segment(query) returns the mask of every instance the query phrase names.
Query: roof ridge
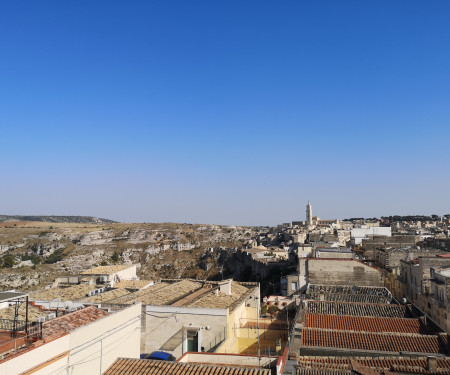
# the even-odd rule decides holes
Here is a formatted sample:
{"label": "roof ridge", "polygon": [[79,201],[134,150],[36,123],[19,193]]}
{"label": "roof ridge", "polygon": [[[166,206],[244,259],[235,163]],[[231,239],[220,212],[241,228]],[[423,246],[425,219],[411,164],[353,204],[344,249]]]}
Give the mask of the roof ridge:
{"label": "roof ridge", "polygon": [[426,339],[427,338],[432,338],[434,337],[439,339],[440,335],[424,335],[419,333],[399,332],[384,332],[364,331],[346,330],[331,328],[304,327],[303,330],[307,329],[312,330],[314,330],[326,332],[346,332],[358,334],[367,334],[383,336],[393,336],[391,335],[402,336],[422,338]]}

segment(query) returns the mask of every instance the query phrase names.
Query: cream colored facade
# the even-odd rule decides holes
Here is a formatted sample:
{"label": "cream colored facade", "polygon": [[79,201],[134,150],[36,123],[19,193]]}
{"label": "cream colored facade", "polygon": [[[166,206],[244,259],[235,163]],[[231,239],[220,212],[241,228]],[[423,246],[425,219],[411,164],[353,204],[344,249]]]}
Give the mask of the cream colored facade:
{"label": "cream colored facade", "polygon": [[83,279],[91,279],[91,282],[96,283],[110,283],[113,288],[115,282],[119,282],[122,280],[132,280],[137,279],[137,273],[136,275],[137,268],[136,264],[129,264],[131,265],[109,266],[101,266],[85,271],[80,274]]}
{"label": "cream colored facade", "polygon": [[[144,305],[144,312],[141,338],[141,352],[146,353],[158,350],[163,350],[169,352],[178,358],[188,351],[210,351],[232,353],[239,353],[239,347],[237,339],[239,335],[239,328],[246,320],[256,320],[260,295],[258,286],[252,292],[232,306],[232,311],[230,311],[231,306],[227,308],[181,306],[165,305]],[[221,287],[224,292],[227,287],[231,287],[231,283],[225,281]],[[188,343],[190,337],[196,336],[194,347]]]}

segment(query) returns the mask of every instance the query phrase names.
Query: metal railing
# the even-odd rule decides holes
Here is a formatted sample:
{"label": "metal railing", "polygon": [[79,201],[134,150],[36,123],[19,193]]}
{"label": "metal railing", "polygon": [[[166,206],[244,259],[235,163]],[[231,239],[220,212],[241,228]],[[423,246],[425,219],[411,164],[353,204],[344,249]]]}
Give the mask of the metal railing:
{"label": "metal railing", "polygon": [[0,319],[0,330],[13,332],[14,331],[25,331],[26,323],[27,322],[22,320],[4,319]]}
{"label": "metal railing", "polygon": [[19,331],[20,332],[27,333],[28,339],[36,339],[42,337],[42,322],[28,322],[21,320],[4,319],[0,319],[0,331],[11,331],[11,337],[15,337]]}

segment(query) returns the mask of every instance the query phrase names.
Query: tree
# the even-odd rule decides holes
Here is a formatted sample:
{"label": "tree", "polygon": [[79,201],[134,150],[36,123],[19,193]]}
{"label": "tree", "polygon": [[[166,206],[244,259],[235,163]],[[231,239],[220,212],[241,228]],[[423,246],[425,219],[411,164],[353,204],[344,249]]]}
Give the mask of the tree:
{"label": "tree", "polygon": [[272,305],[268,308],[267,312],[273,316],[275,316],[280,310],[277,305]]}
{"label": "tree", "polygon": [[14,255],[8,254],[3,257],[3,267],[6,268],[11,268],[13,267],[15,263],[15,260],[13,256]]}
{"label": "tree", "polygon": [[112,254],[111,259],[113,263],[117,263],[119,260],[119,255],[116,250],[115,252],[114,250],[113,256]]}

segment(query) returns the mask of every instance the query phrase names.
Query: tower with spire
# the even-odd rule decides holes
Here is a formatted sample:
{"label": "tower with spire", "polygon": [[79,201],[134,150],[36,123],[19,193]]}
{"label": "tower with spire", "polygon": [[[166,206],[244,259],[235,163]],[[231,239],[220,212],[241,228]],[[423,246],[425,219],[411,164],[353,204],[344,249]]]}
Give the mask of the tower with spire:
{"label": "tower with spire", "polygon": [[312,226],[312,207],[309,201],[306,207],[306,225],[310,226],[311,224]]}

